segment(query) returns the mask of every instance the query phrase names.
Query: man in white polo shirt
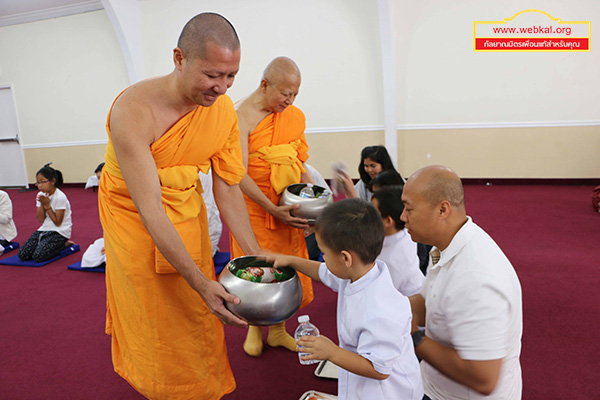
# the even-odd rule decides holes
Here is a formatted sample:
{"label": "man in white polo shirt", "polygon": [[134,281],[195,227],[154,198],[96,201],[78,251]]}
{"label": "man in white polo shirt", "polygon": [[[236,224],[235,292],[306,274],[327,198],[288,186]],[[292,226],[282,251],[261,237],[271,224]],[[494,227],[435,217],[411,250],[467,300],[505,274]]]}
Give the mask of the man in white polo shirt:
{"label": "man in white polo shirt", "polygon": [[[463,187],[459,177],[451,170],[442,166],[429,166],[418,171],[411,176],[404,187],[402,198],[405,208],[401,218],[405,223],[413,241],[433,245],[426,280],[421,293],[410,298],[413,311],[413,338],[416,353],[422,359],[421,366],[425,395],[432,399],[520,399],[522,391],[520,357],[522,328],[522,304],[520,283],[512,265],[492,238],[472,221],[466,214]],[[416,327],[425,327],[424,332]]]}

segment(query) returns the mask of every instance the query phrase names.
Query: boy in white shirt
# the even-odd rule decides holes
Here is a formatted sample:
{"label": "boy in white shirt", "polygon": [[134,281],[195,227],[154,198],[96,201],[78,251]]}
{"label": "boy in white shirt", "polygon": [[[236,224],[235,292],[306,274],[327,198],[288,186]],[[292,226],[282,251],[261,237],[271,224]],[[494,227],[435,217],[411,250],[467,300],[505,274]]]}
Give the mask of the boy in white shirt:
{"label": "boy in white shirt", "polygon": [[411,238],[404,226],[404,222],[399,219],[404,209],[402,201],[402,186],[388,186],[380,189],[373,194],[372,203],[381,215],[385,231],[385,237],[382,250],[378,258],[387,264],[395,288],[407,297],[420,293],[426,278],[421,271],[417,248],[417,244]]}
{"label": "boy in white shirt", "polygon": [[423,389],[418,362],[413,349],[413,343],[410,335],[411,311],[408,299],[395,289],[385,263],[375,259],[380,252],[385,234],[381,218],[374,206],[360,199],[346,199],[328,206],[316,221],[316,239],[324,255],[324,263],[288,256],[275,256],[275,266],[290,266],[331,288],[338,293],[337,324],[339,347],[326,337],[305,336],[296,342],[308,356],[302,357],[307,360],[328,360],[339,366],[338,399],[388,399],[421,400],[423,396]]}

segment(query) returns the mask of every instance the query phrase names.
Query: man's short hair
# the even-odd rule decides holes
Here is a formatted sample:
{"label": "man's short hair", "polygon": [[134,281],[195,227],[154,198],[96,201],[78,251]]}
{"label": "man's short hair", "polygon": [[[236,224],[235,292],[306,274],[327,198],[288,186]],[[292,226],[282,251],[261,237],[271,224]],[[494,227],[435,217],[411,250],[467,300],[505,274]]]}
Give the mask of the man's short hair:
{"label": "man's short hair", "polygon": [[386,186],[393,186],[398,185],[403,186],[404,182],[400,174],[395,170],[392,169],[388,170],[383,170],[372,179],[368,184],[368,188],[371,192],[375,192],[374,187],[382,188]]}
{"label": "man's short hair", "polygon": [[201,13],[192,18],[184,27],[179,37],[177,45],[182,51],[184,55],[190,59],[206,57],[207,42],[212,42],[219,47],[227,48],[233,52],[240,48],[239,38],[233,26],[227,19],[220,15],[215,13]]}
{"label": "man's short hair", "polygon": [[383,223],[378,211],[369,203],[360,199],[344,199],[327,207],[317,219],[316,224],[316,231],[324,245],[336,252],[349,251],[356,253],[362,262],[366,264],[374,262],[380,253],[382,248],[385,235]]}
{"label": "man's short hair", "polygon": [[400,230],[404,229],[405,223],[400,218],[401,215],[404,209],[404,205],[402,201],[402,197],[403,187],[398,185],[394,186],[386,186],[373,193],[373,198],[377,200],[379,212],[383,218],[391,217],[395,224],[396,229]]}

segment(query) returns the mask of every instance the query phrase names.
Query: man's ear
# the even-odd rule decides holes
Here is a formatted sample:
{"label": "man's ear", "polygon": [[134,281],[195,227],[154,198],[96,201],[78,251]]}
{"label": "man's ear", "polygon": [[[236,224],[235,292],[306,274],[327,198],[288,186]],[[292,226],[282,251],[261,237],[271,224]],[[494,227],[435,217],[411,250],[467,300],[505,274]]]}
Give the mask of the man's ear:
{"label": "man's ear", "polygon": [[181,70],[183,62],[183,61],[185,57],[182,50],[178,47],[176,47],[173,51],[173,58],[174,64],[176,69]]}
{"label": "man's ear", "polygon": [[267,80],[264,78],[263,78],[260,83],[260,87],[261,91],[263,94],[265,93],[267,88],[269,84]]}
{"label": "man's ear", "polygon": [[392,226],[395,226],[395,223],[392,217],[390,216],[386,216],[388,217],[382,217],[383,222],[384,226],[386,229]]}
{"label": "man's ear", "polygon": [[341,255],[345,265],[348,269],[352,264],[352,259],[353,261],[352,255],[351,253],[345,250],[342,250]]}
{"label": "man's ear", "polygon": [[451,210],[451,206],[449,202],[447,200],[443,200],[439,205],[438,208],[438,212],[440,217],[443,218],[447,218],[449,215]]}

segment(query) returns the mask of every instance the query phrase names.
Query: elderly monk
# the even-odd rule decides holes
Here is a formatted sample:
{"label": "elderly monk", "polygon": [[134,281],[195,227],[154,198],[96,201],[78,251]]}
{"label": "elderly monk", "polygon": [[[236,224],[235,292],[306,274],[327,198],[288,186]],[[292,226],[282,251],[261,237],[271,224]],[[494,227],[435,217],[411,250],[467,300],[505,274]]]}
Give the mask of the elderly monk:
{"label": "elderly monk", "polygon": [[[404,187],[402,197],[405,207],[401,217],[414,241],[432,245],[426,279],[421,293],[410,298],[413,311],[413,339],[417,355],[422,358],[421,367],[425,393],[430,399],[520,399],[522,387],[520,361],[522,326],[522,310],[521,287],[513,266],[490,236],[472,221],[466,214],[463,187],[460,179],[452,170],[441,166],[431,166],[419,170],[410,177]],[[418,329],[416,325],[425,327],[424,331]]]}
{"label": "elderly monk", "polygon": [[[278,57],[271,62],[264,71],[259,87],[251,94],[237,104],[243,160],[248,172],[240,183],[248,209],[253,230],[260,245],[264,249],[272,252],[308,258],[303,229],[308,228],[308,220],[292,216],[289,211],[298,206],[278,206],[280,195],[288,185],[303,182],[314,183],[310,173],[305,170],[303,164],[308,158],[308,146],[304,137],[305,123],[304,113],[292,104],[298,93],[301,80],[299,69],[291,59],[284,57]],[[270,346],[283,346],[295,352],[296,348],[295,340],[285,331],[285,323],[270,326],[267,342]],[[250,326],[244,346],[247,355],[259,356],[263,350],[262,327]],[[303,291],[302,308],[313,300],[312,282],[307,276],[300,274]],[[231,243],[232,258],[241,256],[247,253],[238,241],[232,238]]]}
{"label": "elderly monk", "polygon": [[239,67],[240,47],[237,35],[232,25],[219,14],[199,14],[187,23],[173,52],[174,70],[168,75],[139,82],[122,92],[115,101],[108,116],[107,129],[109,137],[105,158],[106,165],[100,181],[99,196],[100,215],[106,244],[107,323],[106,332],[112,335],[112,357],[115,370],[142,394],[150,399],[218,399],[236,388],[227,357],[222,323],[248,326],[224,308],[224,301],[238,303],[239,299],[229,295],[215,279],[205,207],[198,172],[212,170],[214,196],[224,219],[245,252],[257,255],[261,250],[252,233],[244,201],[238,184],[244,175],[236,113],[230,99],[223,95],[232,84]]}

